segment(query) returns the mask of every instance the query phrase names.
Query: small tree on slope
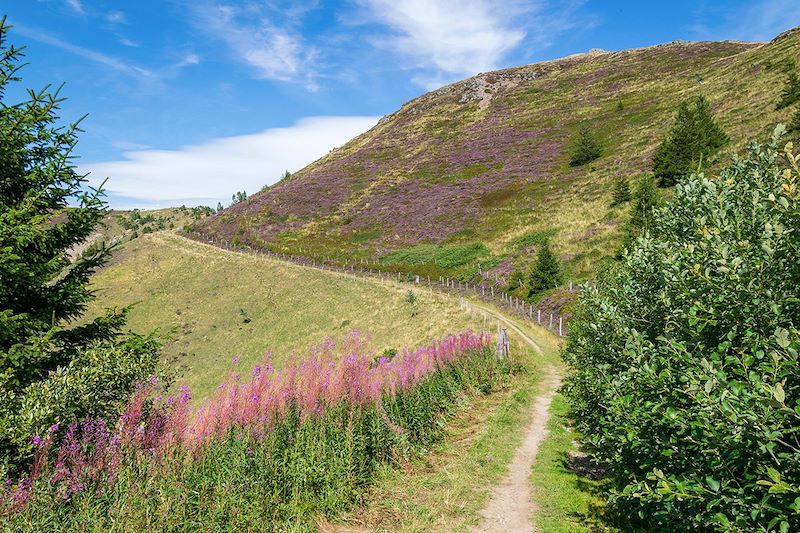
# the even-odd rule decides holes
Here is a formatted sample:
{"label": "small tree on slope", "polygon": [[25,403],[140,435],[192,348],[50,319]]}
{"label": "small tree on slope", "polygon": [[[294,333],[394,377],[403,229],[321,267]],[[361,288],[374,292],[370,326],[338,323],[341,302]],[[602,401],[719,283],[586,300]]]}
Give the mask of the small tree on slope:
{"label": "small tree on slope", "polygon": [[683,177],[707,167],[714,163],[714,157],[721,147],[728,143],[729,138],[715,120],[708,102],[702,95],[692,99],[684,101],[680,106],[674,123],[667,137],[656,150],[653,161],[653,171],[660,186],[665,187],[673,186]]}
{"label": "small tree on slope", "polygon": [[[135,361],[116,351],[122,344],[112,344],[124,322],[124,311],[113,311],[80,326],[72,325],[82,315],[93,294],[88,285],[90,275],[105,262],[110,252],[105,246],[89,246],[86,252],[72,259],[69,251],[88,240],[106,212],[101,190],[86,189],[86,179],[76,173],[72,160],[78,128],[75,124],[65,128],[56,125],[60,99],[57,93],[29,91],[29,100],[19,103],[5,102],[9,84],[19,80],[21,50],[5,44],[9,27],[3,17],[0,21],[0,193],[0,474],[27,453],[25,444],[32,431],[38,431],[63,416],[82,414],[87,406],[102,412],[108,394],[122,393],[153,370],[158,357],[151,342],[146,341],[127,352]],[[106,352],[93,355],[93,362],[102,366],[112,357],[129,366],[116,376],[107,376],[113,383],[98,383],[99,391],[90,391],[82,398],[70,393],[67,368],[86,370],[85,348],[106,342]],[[46,394],[42,385],[56,369],[60,369],[58,395]],[[87,375],[82,375],[80,386],[92,381]],[[114,365],[109,363],[104,372],[113,375]]]}
{"label": "small tree on slope", "polygon": [[647,232],[651,227],[654,214],[654,210],[660,203],[660,194],[653,181],[649,176],[644,176],[639,180],[630,208],[629,217],[624,229],[624,234],[622,250],[630,248],[635,242],[636,238]]}
{"label": "small tree on slope", "polygon": [[642,520],[648,531],[800,531],[800,441],[800,158],[787,150],[779,160],[779,128],[767,148],[753,145],[748,156],[734,161],[716,177],[696,176],[677,186],[674,200],[656,212],[648,235],[638,241],[619,267],[600,276],[596,284],[583,287],[564,356],[570,367],[566,388],[575,422],[613,479],[612,509],[634,520]]}
{"label": "small tree on slope", "polygon": [[582,125],[574,138],[571,150],[570,161],[570,166],[581,166],[597,159],[602,156],[602,147],[592,131],[586,125]]}
{"label": "small tree on slope", "polygon": [[538,251],[535,263],[530,273],[528,285],[531,297],[545,290],[554,288],[559,286],[561,282],[561,276],[559,260],[552,251],[550,247],[549,241],[545,241]]}

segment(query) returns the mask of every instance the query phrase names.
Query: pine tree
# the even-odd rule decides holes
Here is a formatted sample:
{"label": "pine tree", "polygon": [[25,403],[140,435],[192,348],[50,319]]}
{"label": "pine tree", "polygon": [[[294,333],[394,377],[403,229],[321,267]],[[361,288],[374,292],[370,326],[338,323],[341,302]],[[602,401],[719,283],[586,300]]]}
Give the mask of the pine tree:
{"label": "pine tree", "polygon": [[[60,102],[59,91],[49,92],[47,87],[39,92],[30,91],[28,100],[20,104],[2,102],[0,109],[0,373],[8,372],[13,383],[20,387],[69,360],[77,348],[97,339],[107,339],[114,336],[123,319],[121,313],[114,313],[85,325],[68,329],[63,327],[80,318],[93,294],[88,285],[89,276],[107,260],[111,249],[104,246],[94,246],[74,260],[70,260],[70,250],[86,241],[95,230],[106,211],[102,190],[88,187],[86,178],[77,173],[72,163],[78,124],[62,128],[56,125]],[[9,26],[1,19],[0,30],[0,97],[5,100],[10,82],[18,81],[22,50],[13,46],[7,47],[5,41]],[[49,348],[42,349],[43,338]]]}
{"label": "pine tree", "polygon": [[680,105],[675,121],[669,134],[656,151],[653,161],[653,170],[659,186],[666,187],[675,185],[679,179],[712,164],[716,154],[730,139],[715,120],[708,101],[701,95],[693,99],[687,100]]}
{"label": "pine tree", "polygon": [[612,195],[612,201],[611,206],[613,207],[628,202],[631,198],[631,194],[630,185],[628,179],[624,177],[620,177],[615,183]]}
{"label": "pine tree", "polygon": [[545,241],[539,249],[534,265],[530,273],[528,285],[531,297],[545,290],[554,288],[559,286],[561,282],[561,277],[560,264],[558,259],[552,251],[550,247],[549,241]]}
{"label": "pine tree", "polygon": [[654,209],[660,205],[660,194],[652,179],[648,176],[644,176],[639,182],[633,197],[628,220],[625,226],[622,250],[629,248],[635,241],[638,237],[649,230],[651,226],[654,214]]}
{"label": "pine tree", "polygon": [[788,132],[791,132],[796,134],[800,134],[800,109],[796,110],[789,123],[787,129]]}
{"label": "pine tree", "polygon": [[22,49],[5,44],[9,28],[4,17],[0,21],[0,475],[4,479],[7,473],[22,466],[32,455],[30,436],[47,429],[53,422],[87,415],[102,416],[113,412],[137,383],[153,373],[158,363],[158,344],[150,338],[121,334],[126,310],[112,310],[90,322],[83,315],[94,293],[88,284],[90,276],[107,261],[112,248],[94,242],[75,257],[72,252],[95,232],[106,212],[103,189],[89,187],[85,176],[76,173],[73,151],[77,142],[78,124],[58,126],[59,90],[28,91],[27,101],[7,102],[10,84],[20,80]]}
{"label": "pine tree", "polygon": [[800,101],[800,78],[796,71],[792,71],[787,74],[787,79],[779,101],[776,105],[776,109],[780,110],[790,106],[796,102]]}
{"label": "pine tree", "polygon": [[582,125],[578,130],[577,134],[573,140],[570,159],[570,166],[580,166],[595,160],[602,156],[602,147],[588,126]]}

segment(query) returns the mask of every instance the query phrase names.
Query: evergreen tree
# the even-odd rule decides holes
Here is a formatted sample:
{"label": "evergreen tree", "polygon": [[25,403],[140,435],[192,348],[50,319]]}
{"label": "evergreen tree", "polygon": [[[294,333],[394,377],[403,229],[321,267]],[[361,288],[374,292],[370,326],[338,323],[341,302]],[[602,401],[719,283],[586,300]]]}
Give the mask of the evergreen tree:
{"label": "evergreen tree", "polygon": [[653,161],[653,171],[660,186],[667,187],[675,185],[679,179],[712,164],[716,154],[730,139],[715,120],[708,101],[702,96],[698,97],[684,101],[680,106],[675,121],[669,134],[656,151]]}
{"label": "evergreen tree", "polygon": [[631,247],[635,242],[636,238],[645,233],[651,228],[654,215],[654,209],[660,205],[660,194],[652,179],[648,176],[644,176],[639,182],[633,197],[633,202],[630,209],[629,217],[624,229],[623,250]]}
{"label": "evergreen tree", "polygon": [[613,207],[628,202],[631,198],[631,194],[630,185],[628,179],[622,176],[621,178],[617,179],[614,185],[612,196],[612,201],[611,206]]}
{"label": "evergreen tree", "polygon": [[218,213],[222,211],[224,209],[221,203],[222,202],[218,202],[218,204],[216,208],[216,212]]}
{"label": "evergreen tree", "polygon": [[590,129],[586,125],[582,125],[579,129],[573,141],[571,150],[570,161],[570,166],[580,166],[595,160],[599,158],[602,154],[602,147]]}
{"label": "evergreen tree", "polygon": [[530,273],[528,285],[531,297],[545,290],[554,288],[559,286],[561,282],[560,264],[558,259],[552,251],[550,247],[549,241],[545,241],[540,248],[537,255],[535,263]]}
{"label": "evergreen tree", "polygon": [[796,110],[789,123],[787,129],[787,131],[797,134],[800,134],[800,109]]}
{"label": "evergreen tree", "polygon": [[787,79],[779,101],[776,105],[776,109],[779,110],[783,109],[792,105],[800,100],[800,78],[796,71],[792,71],[787,74]]}
{"label": "evergreen tree", "polygon": [[[81,318],[94,293],[88,285],[90,275],[107,261],[111,250],[102,243],[89,246],[75,257],[71,252],[93,235],[106,212],[103,191],[89,187],[85,176],[77,174],[73,161],[79,125],[58,126],[59,90],[28,91],[27,100],[19,103],[6,101],[10,84],[19,80],[22,50],[6,43],[9,28],[4,17],[0,21],[0,476],[30,457],[29,440],[32,433],[50,425],[60,414],[67,417],[104,412],[109,394],[118,399],[153,370],[158,360],[157,347],[151,340],[118,336],[125,319],[125,311],[112,310],[90,322]],[[94,356],[86,355],[89,348],[98,350]],[[51,371],[56,377],[48,383]]]}

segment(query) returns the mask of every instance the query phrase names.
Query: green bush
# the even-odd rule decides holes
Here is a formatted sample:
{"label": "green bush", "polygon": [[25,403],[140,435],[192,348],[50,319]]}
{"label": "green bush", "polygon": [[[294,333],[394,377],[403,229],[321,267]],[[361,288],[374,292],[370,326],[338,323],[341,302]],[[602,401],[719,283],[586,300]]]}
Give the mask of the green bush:
{"label": "green bush", "polygon": [[656,150],[653,160],[653,171],[660,186],[665,187],[673,186],[681,179],[702,168],[707,168],[715,162],[714,158],[721,147],[728,143],[729,138],[716,121],[708,101],[702,95],[685,101],[679,107],[675,121],[667,137]]}
{"label": "green bush", "polygon": [[564,356],[570,368],[566,386],[575,422],[615,483],[610,505],[622,515],[657,530],[800,531],[800,399],[800,215],[798,158],[786,152],[789,168],[778,160],[779,127],[766,149],[753,144],[746,159],[736,159],[716,177],[695,176],[677,187],[674,200],[656,212],[649,235],[640,238],[616,270],[604,274],[594,286],[584,286]]}
{"label": "green bush", "polygon": [[800,78],[796,71],[792,70],[787,75],[787,79],[779,101],[776,105],[776,109],[779,110],[783,109],[792,105],[800,100]]}
{"label": "green bush", "polygon": [[382,258],[382,263],[406,266],[432,265],[447,269],[463,266],[481,257],[489,255],[488,249],[481,242],[467,245],[445,246],[426,244],[416,245],[412,247],[398,250],[391,253]]}

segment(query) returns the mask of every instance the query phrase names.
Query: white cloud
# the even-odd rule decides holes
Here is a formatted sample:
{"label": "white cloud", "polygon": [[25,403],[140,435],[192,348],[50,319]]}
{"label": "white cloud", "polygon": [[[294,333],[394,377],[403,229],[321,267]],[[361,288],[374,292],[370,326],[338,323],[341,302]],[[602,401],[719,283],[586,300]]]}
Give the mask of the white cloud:
{"label": "white cloud", "polygon": [[174,66],[177,68],[181,68],[181,67],[197,65],[200,63],[201,59],[199,55],[195,53],[189,53],[184,56],[185,57]]}
{"label": "white cloud", "polygon": [[279,27],[265,14],[255,7],[251,6],[242,8],[233,6],[202,3],[194,5],[194,13],[196,22],[200,28],[211,36],[222,41],[243,61],[256,69],[258,77],[271,80],[303,82],[311,89],[315,88],[311,66],[315,55],[315,50],[305,45],[301,36],[290,29]]}
{"label": "white cloud", "polygon": [[80,1],[81,0],[66,0],[66,4],[74,11],[78,14],[80,15],[84,15],[85,11]]}
{"label": "white cloud", "polygon": [[[275,182],[285,170],[295,171],[324,155],[330,150],[375,125],[379,117],[350,116],[307,117],[289,127],[268,129],[255,134],[214,139],[199,145],[185,146],[175,150],[145,150],[126,152],[123,160],[83,164],[79,167],[81,172],[91,172],[90,182],[96,185],[109,176],[106,186],[113,207],[119,208],[175,205],[179,204],[227,202],[235,191],[244,190],[251,194],[264,186]],[[125,198],[124,204],[114,198]]]}
{"label": "white cloud", "polygon": [[[412,67],[431,68],[452,75],[464,76],[498,68],[505,54],[520,44],[526,35],[525,31],[514,26],[514,19],[536,6],[526,6],[510,1],[474,0],[361,0],[373,20],[390,28],[394,32],[394,36],[377,38],[373,41],[379,46],[388,48],[403,56],[411,57],[416,63]],[[435,80],[438,76],[430,76]]]}
{"label": "white cloud", "polygon": [[138,47],[141,45],[140,44],[129,39],[127,38],[123,37],[119,39],[119,43],[125,46],[132,47]]}
{"label": "white cloud", "polygon": [[106,15],[106,19],[109,23],[116,24],[120,24],[126,22],[125,14],[121,11],[111,11]]}
{"label": "white cloud", "polygon": [[157,77],[152,71],[124,62],[118,59],[105,54],[64,41],[52,35],[33,29],[19,25],[15,25],[14,30],[27,37],[49,45],[57,47],[94,62],[98,63],[127,74],[140,78],[153,78]]}

